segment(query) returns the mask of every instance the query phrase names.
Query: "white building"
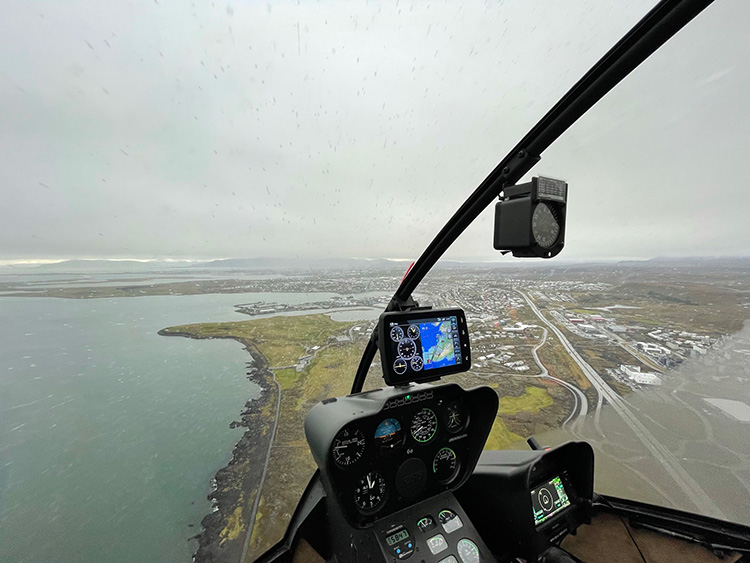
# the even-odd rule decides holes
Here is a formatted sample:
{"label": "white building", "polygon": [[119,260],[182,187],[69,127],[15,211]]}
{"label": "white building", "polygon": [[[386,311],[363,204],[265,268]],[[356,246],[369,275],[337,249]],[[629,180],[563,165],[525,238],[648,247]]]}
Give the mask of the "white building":
{"label": "white building", "polygon": [[641,372],[640,366],[626,365],[621,365],[620,369],[632,382],[644,385],[661,385],[662,383],[661,379],[657,374],[649,372]]}

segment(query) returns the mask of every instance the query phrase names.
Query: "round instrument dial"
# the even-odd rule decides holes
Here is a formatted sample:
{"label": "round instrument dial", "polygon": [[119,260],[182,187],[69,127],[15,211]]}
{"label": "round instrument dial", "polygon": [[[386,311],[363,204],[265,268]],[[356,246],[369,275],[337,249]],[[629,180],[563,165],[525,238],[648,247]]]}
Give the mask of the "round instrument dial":
{"label": "round instrument dial", "polygon": [[332,456],[335,463],[342,468],[347,467],[352,465],[361,459],[364,453],[366,444],[365,436],[361,430],[355,429],[343,428],[335,437],[332,444]]}
{"label": "round instrument dial", "polygon": [[436,415],[430,408],[422,408],[412,419],[410,427],[411,436],[419,443],[424,444],[432,440],[436,433],[438,424]]}
{"label": "round instrument dial", "polygon": [[393,369],[396,374],[401,375],[406,372],[407,366],[408,366],[407,361],[403,358],[400,357],[395,360],[393,365]]}
{"label": "round instrument dial", "polygon": [[385,502],[386,498],[387,490],[385,478],[379,472],[373,471],[363,476],[359,481],[357,486],[354,490],[354,501],[357,508],[363,513],[370,514],[375,512],[381,508]]}
{"label": "round instrument dial", "polygon": [[445,413],[445,423],[448,430],[453,433],[460,431],[465,425],[465,414],[461,405],[458,401],[454,401],[447,406]]}
{"label": "round instrument dial", "polygon": [[536,242],[543,248],[551,248],[557,240],[560,233],[560,226],[556,210],[545,202],[539,202],[533,212],[531,225],[532,229],[532,234]]}
{"label": "round instrument dial", "polygon": [[455,478],[458,470],[458,461],[455,453],[451,448],[445,447],[438,451],[433,460],[433,472],[437,480],[442,483],[446,484]]}
{"label": "round instrument dial", "polygon": [[461,560],[464,563],[480,563],[480,555],[479,550],[475,543],[468,539],[460,539],[457,545],[457,550]]}
{"label": "round instrument dial", "polygon": [[387,418],[380,423],[377,428],[375,434],[375,442],[379,447],[382,454],[387,454],[395,450],[402,445],[404,436],[402,428],[397,418]]}
{"label": "round instrument dial", "polygon": [[424,365],[423,359],[419,356],[414,356],[411,360],[410,364],[413,370],[415,371],[419,371],[423,369],[423,365]]}
{"label": "round instrument dial", "polygon": [[399,356],[403,357],[405,359],[410,359],[415,355],[416,351],[416,346],[413,340],[409,338],[403,338],[399,343],[397,348]]}
{"label": "round instrument dial", "polygon": [[420,337],[420,330],[418,325],[414,324],[410,324],[408,328],[407,327],[406,335],[410,338],[414,340],[419,339]]}
{"label": "round instrument dial", "polygon": [[395,326],[391,329],[390,333],[390,337],[394,342],[398,342],[404,338],[404,334],[403,329],[399,326]]}

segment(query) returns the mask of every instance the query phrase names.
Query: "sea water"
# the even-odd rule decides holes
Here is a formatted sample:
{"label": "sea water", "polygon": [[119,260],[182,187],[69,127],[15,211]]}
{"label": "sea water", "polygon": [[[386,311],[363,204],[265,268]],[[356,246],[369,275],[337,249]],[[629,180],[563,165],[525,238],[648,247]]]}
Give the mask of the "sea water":
{"label": "sea water", "polygon": [[243,429],[229,430],[230,421],[238,419],[243,404],[260,390],[244,376],[250,355],[234,340],[198,340],[157,335],[159,329],[179,324],[250,319],[234,311],[233,304],[265,300],[290,304],[326,300],[334,294],[257,293],[224,295],[165,296],[110,299],[0,298],[0,562],[77,562],[190,561],[196,543],[188,540],[200,531],[200,519],[212,509],[206,498],[215,472],[228,462]]}

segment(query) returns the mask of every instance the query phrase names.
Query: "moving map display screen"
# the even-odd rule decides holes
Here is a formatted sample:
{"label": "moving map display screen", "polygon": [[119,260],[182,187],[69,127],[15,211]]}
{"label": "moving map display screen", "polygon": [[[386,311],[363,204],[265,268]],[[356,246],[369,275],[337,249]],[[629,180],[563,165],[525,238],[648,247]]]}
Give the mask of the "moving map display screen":
{"label": "moving map display screen", "polygon": [[384,313],[380,319],[378,330],[379,345],[384,376],[389,385],[436,379],[442,376],[468,370],[470,366],[470,348],[465,316],[461,309],[442,309],[425,311]]}

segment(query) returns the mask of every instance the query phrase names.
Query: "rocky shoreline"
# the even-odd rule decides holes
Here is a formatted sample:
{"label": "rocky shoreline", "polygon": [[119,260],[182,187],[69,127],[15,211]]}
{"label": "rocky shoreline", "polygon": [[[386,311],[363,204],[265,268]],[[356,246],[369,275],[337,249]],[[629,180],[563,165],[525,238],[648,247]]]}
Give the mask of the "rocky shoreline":
{"label": "rocky shoreline", "polygon": [[[246,402],[238,420],[231,422],[230,428],[244,427],[245,431],[233,450],[230,462],[216,473],[213,482],[214,486],[208,497],[214,509],[201,520],[203,531],[189,539],[199,542],[193,559],[196,563],[237,562],[241,557],[247,536],[254,523],[249,521],[263,471],[263,463],[258,462],[266,457],[272,437],[271,427],[274,417],[269,415],[276,405],[278,392],[266,358],[250,340],[233,338],[242,343],[253,359],[247,363],[247,378],[261,387],[259,396]],[[165,336],[178,336],[197,339],[210,339],[214,337],[200,337],[189,333],[161,330],[158,334]]]}

